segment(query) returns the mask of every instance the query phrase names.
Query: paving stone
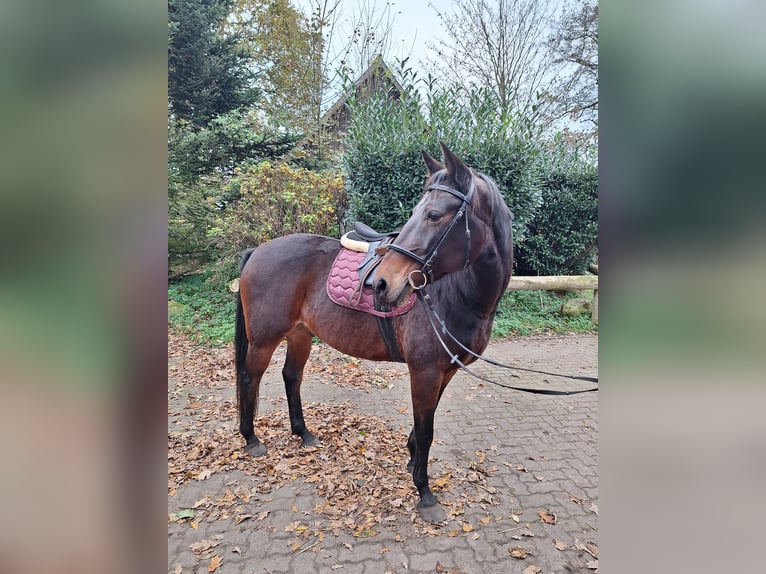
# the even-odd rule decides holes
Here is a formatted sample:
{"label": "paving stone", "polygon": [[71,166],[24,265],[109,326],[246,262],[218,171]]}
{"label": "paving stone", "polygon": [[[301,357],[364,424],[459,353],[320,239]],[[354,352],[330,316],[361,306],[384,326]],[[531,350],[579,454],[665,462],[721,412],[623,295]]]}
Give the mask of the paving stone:
{"label": "paving stone", "polygon": [[[451,530],[462,520],[476,526],[473,532],[449,538],[446,532],[434,537],[418,533],[408,521],[402,521],[395,532],[385,528],[373,539],[356,539],[343,532],[340,536],[326,535],[318,552],[307,551],[296,556],[290,548],[295,538],[283,529],[292,521],[305,516],[320,499],[308,485],[293,485],[250,500],[250,507],[270,511],[265,520],[234,525],[232,519],[200,523],[198,530],[169,521],[168,527],[168,573],[180,563],[184,573],[207,572],[208,560],[201,560],[189,550],[192,543],[219,534],[225,535],[217,549],[224,560],[217,574],[284,573],[372,574],[434,572],[437,563],[469,573],[520,572],[528,565],[538,565],[546,573],[593,572],[585,567],[589,555],[571,548],[561,552],[554,547],[554,538],[573,545],[574,539],[598,541],[598,516],[588,508],[598,501],[598,393],[556,397],[529,395],[495,387],[458,373],[447,388],[437,412],[430,475],[446,468],[467,468],[479,450],[486,455],[485,465],[499,468],[487,477],[487,486],[495,489],[500,506],[464,507],[464,514],[449,522]],[[490,345],[485,354],[500,361],[552,372],[582,376],[598,376],[598,341],[596,335],[563,335],[519,338]],[[391,429],[399,429],[405,441],[412,417],[406,368],[402,366],[402,376],[387,381],[388,386],[349,389],[325,383],[313,384],[308,374],[303,386],[304,404],[354,402],[361,412],[390,418]],[[232,481],[246,484],[253,479],[240,473],[216,473],[204,481],[192,481],[179,487],[175,496],[168,498],[168,514],[189,506],[206,495],[221,496]],[[510,372],[484,365],[475,369],[503,384],[568,389],[591,387],[590,383],[522,372],[516,378]],[[262,408],[276,408],[284,412],[284,432],[290,433],[279,359],[275,357],[261,387]],[[182,412],[187,397],[185,388],[170,409],[183,415],[169,417],[169,427],[193,419],[194,412]],[[546,510],[558,516],[556,525],[542,523],[537,511]],[[531,552],[526,560],[514,559],[508,552],[515,545]],[[458,503],[454,491],[438,494],[443,502]],[[222,390],[194,389],[194,394],[222,394]],[[494,518],[488,525],[479,522],[485,515]],[[519,524],[510,519],[512,510],[521,519]],[[392,539],[396,531],[403,538],[401,542]],[[179,388],[171,378],[169,391]],[[236,423],[232,421],[217,421],[222,426]],[[526,467],[528,472],[516,470],[517,465]],[[242,554],[231,552],[236,545]]]}

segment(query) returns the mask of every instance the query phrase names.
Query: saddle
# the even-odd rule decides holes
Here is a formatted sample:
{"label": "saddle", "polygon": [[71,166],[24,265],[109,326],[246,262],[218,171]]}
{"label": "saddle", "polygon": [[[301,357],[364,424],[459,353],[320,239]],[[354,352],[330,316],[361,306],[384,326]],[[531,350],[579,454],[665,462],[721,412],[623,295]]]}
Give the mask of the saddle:
{"label": "saddle", "polygon": [[348,232],[341,237],[340,241],[342,246],[352,251],[366,253],[358,267],[360,279],[360,283],[365,286],[372,287],[372,283],[374,275],[374,269],[380,261],[380,257],[376,255],[375,251],[378,246],[387,244],[393,241],[399,233],[398,229],[388,233],[380,233],[365,224],[360,222],[355,222],[353,230]]}
{"label": "saddle", "polygon": [[372,287],[375,269],[383,257],[375,253],[376,247],[392,241],[398,235],[398,231],[387,233],[378,233],[365,224],[357,222],[352,230],[345,234],[341,239],[342,248],[336,257],[328,275],[326,286],[327,293],[331,300],[339,305],[372,314],[379,317],[390,317],[400,315],[409,311],[415,303],[416,297],[414,292],[402,306],[391,308],[383,308],[377,305],[373,295]]}
{"label": "saddle", "polygon": [[390,318],[410,312],[417,299],[414,291],[405,303],[399,307],[387,308],[379,306],[373,295],[372,284],[374,280],[374,272],[383,257],[375,253],[376,247],[391,242],[398,234],[398,230],[390,233],[378,233],[367,225],[357,222],[352,230],[345,234],[341,239],[342,248],[336,257],[330,270],[326,283],[326,292],[331,301],[339,305],[376,316],[381,333],[393,359],[399,362],[404,361],[398,349]]}

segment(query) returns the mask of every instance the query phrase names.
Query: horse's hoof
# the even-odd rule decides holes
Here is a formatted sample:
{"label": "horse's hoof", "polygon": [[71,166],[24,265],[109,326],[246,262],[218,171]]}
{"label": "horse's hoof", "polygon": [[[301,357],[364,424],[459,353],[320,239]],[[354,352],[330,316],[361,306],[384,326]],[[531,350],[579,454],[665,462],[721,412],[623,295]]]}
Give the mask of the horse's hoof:
{"label": "horse's hoof", "polygon": [[447,520],[447,515],[442,506],[438,503],[430,506],[421,506],[418,503],[418,510],[422,519],[427,522],[434,523],[439,523]]}
{"label": "horse's hoof", "polygon": [[259,442],[260,443],[247,445],[244,449],[246,453],[256,458],[261,457],[265,455],[267,451],[266,446]]}
{"label": "horse's hoof", "polygon": [[323,446],[321,442],[317,437],[312,434],[303,437],[302,447],[318,447]]}

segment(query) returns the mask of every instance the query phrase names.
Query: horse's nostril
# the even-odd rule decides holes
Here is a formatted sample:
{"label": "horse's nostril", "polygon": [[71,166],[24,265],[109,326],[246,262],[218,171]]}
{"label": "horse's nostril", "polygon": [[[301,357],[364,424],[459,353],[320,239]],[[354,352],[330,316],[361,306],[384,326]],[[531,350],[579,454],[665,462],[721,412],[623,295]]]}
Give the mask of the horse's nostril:
{"label": "horse's nostril", "polygon": [[388,288],[387,283],[384,278],[380,278],[375,281],[375,291],[378,296],[381,296],[385,294]]}

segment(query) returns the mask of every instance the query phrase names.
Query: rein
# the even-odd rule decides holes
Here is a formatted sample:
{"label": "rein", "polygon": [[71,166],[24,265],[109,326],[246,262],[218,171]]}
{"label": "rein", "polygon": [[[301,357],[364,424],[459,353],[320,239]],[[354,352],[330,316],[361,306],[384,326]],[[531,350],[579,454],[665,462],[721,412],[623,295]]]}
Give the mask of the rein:
{"label": "rein", "polygon": [[426,316],[439,342],[450,357],[450,363],[454,364],[472,376],[497,386],[510,389],[534,394],[551,395],[570,395],[598,391],[598,387],[583,390],[567,391],[544,389],[534,389],[503,384],[478,374],[467,367],[460,359],[457,354],[451,352],[440,332],[444,333],[462,349],[474,357],[496,366],[509,369],[519,370],[559,377],[598,383],[598,378],[564,375],[526,368],[507,365],[481,355],[474,352],[461,343],[447,328],[445,323],[435,311],[430,296],[421,288],[416,290],[418,298],[422,305]]}

